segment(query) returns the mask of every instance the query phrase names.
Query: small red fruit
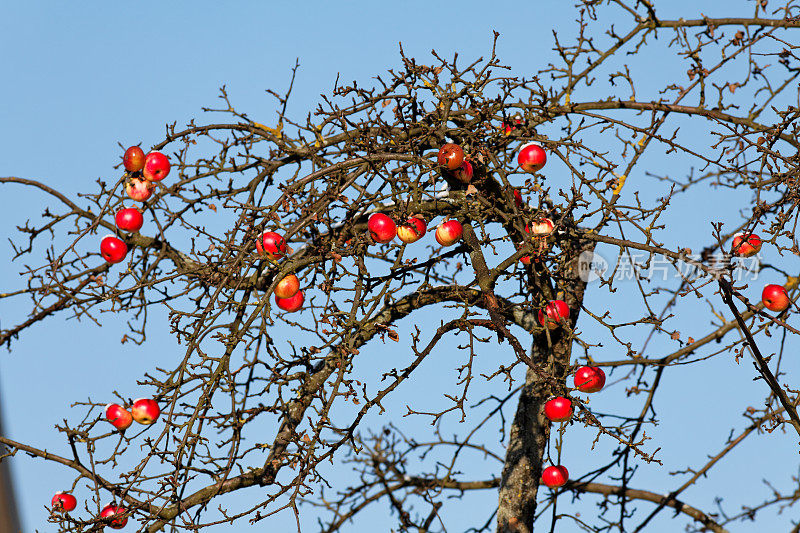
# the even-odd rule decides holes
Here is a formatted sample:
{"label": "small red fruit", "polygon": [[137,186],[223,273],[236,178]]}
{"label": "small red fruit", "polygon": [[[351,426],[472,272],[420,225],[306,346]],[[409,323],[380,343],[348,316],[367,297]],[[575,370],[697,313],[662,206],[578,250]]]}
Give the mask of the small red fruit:
{"label": "small red fruit", "polygon": [[51,501],[51,505],[53,512],[69,512],[75,509],[77,505],[77,499],[72,495],[65,492],[57,492],[53,497]]}
{"label": "small red fruit", "polygon": [[115,221],[118,228],[124,231],[131,232],[131,233],[139,231],[143,225],[143,217],[137,208],[125,208],[118,211],[115,216]]}
{"label": "small red fruit", "polygon": [[452,173],[455,178],[462,183],[467,184],[472,180],[474,172],[472,164],[468,161],[464,161],[457,169],[455,169]]}
{"label": "small red fruit", "polygon": [[568,398],[559,396],[551,399],[546,402],[544,408],[545,415],[551,422],[563,422],[569,420],[573,414],[572,403]]}
{"label": "small red fruit", "polygon": [[[551,234],[554,228],[554,222],[548,218],[544,218],[539,220],[532,223],[530,227],[530,233],[536,237],[545,237]],[[526,228],[527,231],[527,225]]]}
{"label": "small red fruit", "polygon": [[150,198],[154,189],[154,185],[150,182],[144,179],[136,177],[131,177],[125,185],[125,191],[128,196],[135,201],[143,202]]}
{"label": "small red fruit", "polygon": [[738,234],[733,238],[732,245],[732,254],[743,257],[750,257],[759,252],[762,246],[762,239],[757,235],[751,234],[745,239],[744,234]]}
{"label": "small red fruit", "polygon": [[569,317],[569,308],[565,302],[561,300],[552,300],[546,304],[545,308],[538,311],[538,320],[541,325],[553,330],[558,328],[562,320],[567,320]]}
{"label": "small red fruit", "polygon": [[421,239],[425,234],[427,229],[427,225],[424,219],[420,216],[412,216],[405,223],[397,227],[396,233],[398,238],[403,242],[407,244],[415,242]]}
{"label": "small red fruit", "polygon": [[118,263],[124,260],[127,254],[128,248],[124,241],[112,235],[107,235],[101,241],[100,248],[100,252],[103,258],[108,262],[114,264]]}
{"label": "small red fruit", "polygon": [[464,161],[464,154],[463,150],[459,145],[451,143],[447,143],[440,148],[437,159],[439,165],[452,171],[458,169]]}
{"label": "small red fruit", "polygon": [[526,173],[534,173],[541,169],[546,164],[546,154],[542,146],[537,143],[528,143],[521,148],[518,157],[518,164]]}
{"label": "small red fruit", "polygon": [[576,372],[574,376],[574,383],[576,388],[581,392],[592,393],[600,391],[605,384],[606,377],[604,372],[600,367],[581,366]]}
{"label": "small red fruit", "polygon": [[275,297],[276,305],[281,309],[288,312],[295,312],[301,309],[303,305],[304,301],[304,293],[302,290],[298,290],[294,296],[287,298],[280,298],[276,295]]}
{"label": "small red fruit", "polygon": [[162,153],[157,151],[152,151],[146,155],[143,171],[144,178],[150,181],[161,181],[169,174],[171,166],[168,157]]}
{"label": "small red fruit", "polygon": [[[118,515],[123,515],[127,511],[124,507],[111,504],[107,504],[101,511],[100,518],[111,518]],[[107,524],[113,529],[122,529],[127,524],[128,518],[126,517],[119,518],[115,518]]]}
{"label": "small red fruit", "polygon": [[138,423],[145,425],[153,424],[158,418],[160,414],[160,409],[157,402],[153,399],[141,398],[135,400],[132,406],[131,411],[132,418]]}
{"label": "small red fruit", "polygon": [[388,243],[396,236],[396,223],[387,215],[380,213],[373,213],[368,220],[368,229],[373,239],[379,243]]}
{"label": "small red fruit", "polygon": [[564,486],[567,482],[569,478],[568,470],[563,465],[559,465],[555,466],[549,466],[542,471],[542,481],[548,488],[558,488]]}
{"label": "small red fruit", "polygon": [[514,188],[513,193],[515,204],[517,208],[521,208],[523,205],[523,201],[522,196],[519,190]]}
{"label": "small red fruit", "polygon": [[256,243],[256,250],[270,260],[274,261],[285,256],[287,248],[285,239],[278,233],[270,231],[266,231],[261,234]]}
{"label": "small red fruit", "polygon": [[435,237],[438,243],[443,246],[449,246],[461,239],[463,232],[463,226],[459,221],[451,219],[440,224],[437,228],[435,233]]}
{"label": "small red fruit", "polygon": [[145,165],[145,155],[142,149],[138,146],[130,146],[125,152],[123,158],[123,164],[125,169],[129,172],[136,172],[141,170]]}
{"label": "small red fruit", "polygon": [[762,295],[762,302],[767,309],[777,312],[781,312],[787,309],[790,305],[791,301],[786,290],[783,286],[774,284],[768,284],[763,288]]}
{"label": "small red fruit", "polygon": [[[554,223],[548,218],[544,218],[534,222],[530,225],[526,224],[525,231],[532,234],[536,245],[535,254],[537,257],[543,253],[544,253],[547,247],[547,238],[552,232],[554,228]],[[529,265],[531,261],[531,256],[524,256],[519,259],[524,265]]]}
{"label": "small red fruit", "polygon": [[297,276],[291,273],[279,281],[275,287],[274,292],[276,298],[285,299],[293,297],[299,291],[299,280]]}
{"label": "small red fruit", "polygon": [[108,404],[105,408],[105,415],[107,420],[116,428],[120,430],[124,430],[131,426],[133,418],[130,412],[123,407],[117,404]]}

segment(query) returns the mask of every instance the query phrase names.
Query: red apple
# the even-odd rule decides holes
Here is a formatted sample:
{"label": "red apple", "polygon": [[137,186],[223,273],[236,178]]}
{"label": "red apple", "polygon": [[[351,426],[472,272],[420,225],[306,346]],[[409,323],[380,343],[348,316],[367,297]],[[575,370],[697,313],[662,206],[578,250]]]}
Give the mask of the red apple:
{"label": "red apple", "polygon": [[131,233],[139,231],[143,225],[143,216],[139,210],[135,208],[125,208],[118,211],[115,216],[115,220],[117,227],[124,231],[131,232]]}
{"label": "red apple", "polygon": [[546,304],[545,308],[538,311],[538,320],[541,325],[553,330],[558,328],[562,320],[568,320],[570,311],[566,303],[561,300],[552,300]]}
{"label": "red apple", "polygon": [[101,241],[100,248],[100,252],[103,258],[108,262],[114,264],[118,263],[124,260],[127,254],[128,248],[124,241],[112,235],[106,235]]}
{"label": "red apple", "polygon": [[125,191],[128,196],[135,201],[143,202],[150,198],[154,189],[154,185],[150,182],[144,179],[136,177],[133,177],[128,179],[125,185]]}
{"label": "red apple", "polygon": [[[115,516],[125,514],[127,510],[123,507],[112,504],[107,504],[101,511],[100,518],[111,518]],[[125,517],[116,518],[106,523],[113,529],[122,529],[126,524],[129,518]]]}
{"label": "red apple", "polygon": [[426,234],[427,225],[424,219],[420,215],[411,217],[403,224],[397,227],[396,233],[398,238],[403,242],[409,244],[419,240]]}
{"label": "red apple", "polygon": [[143,176],[149,181],[161,181],[169,174],[171,166],[168,157],[162,153],[157,151],[152,151],[146,155],[143,171]]}
{"label": "red apple", "polygon": [[582,392],[592,393],[600,391],[605,384],[606,377],[604,372],[600,367],[582,366],[576,372],[574,376],[574,383],[576,388]]}
{"label": "red apple", "polygon": [[517,208],[521,208],[523,205],[523,201],[522,196],[519,190],[514,188],[513,193],[515,204]]}
{"label": "red apple", "polygon": [[438,243],[443,246],[449,246],[461,239],[463,231],[463,226],[459,221],[452,219],[443,222],[438,226],[435,233],[435,237]]}
{"label": "red apple", "polygon": [[546,402],[544,408],[545,415],[551,422],[563,422],[569,420],[573,414],[572,403],[568,398],[559,396],[551,399]]}
{"label": "red apple", "polygon": [[285,256],[287,249],[286,241],[280,234],[270,231],[266,231],[261,234],[256,243],[256,248],[259,253],[272,261],[275,261]]}
{"label": "red apple", "polygon": [[732,243],[732,254],[743,257],[750,257],[759,252],[762,246],[762,240],[758,235],[752,234],[746,237],[741,233],[734,236]]}
{"label": "red apple", "polygon": [[145,425],[153,424],[158,418],[160,414],[160,409],[157,402],[153,399],[141,398],[135,400],[131,408],[131,414],[133,419],[138,423]]}
{"label": "red apple", "polygon": [[463,150],[459,145],[451,143],[447,143],[440,148],[437,159],[439,165],[452,171],[458,169],[462,164],[464,160],[464,154]]}
{"label": "red apple", "polygon": [[537,237],[545,237],[551,234],[554,228],[554,222],[548,218],[544,218],[534,222],[530,226],[530,230],[526,224],[526,231],[528,231],[533,235]]}
{"label": "red apple", "polygon": [[57,492],[53,497],[51,501],[51,505],[53,512],[69,512],[75,509],[77,505],[77,499],[72,495],[65,492]]}
{"label": "red apple", "polygon": [[787,309],[790,305],[791,301],[786,290],[783,286],[774,284],[768,284],[763,288],[762,295],[762,302],[767,309],[777,312],[781,312]]}
{"label": "red apple", "polygon": [[558,488],[564,486],[567,482],[569,478],[568,470],[563,465],[559,465],[555,466],[548,466],[543,470],[541,479],[543,484],[550,488]]}
{"label": "red apple", "polygon": [[388,243],[396,236],[396,223],[388,216],[381,213],[373,213],[368,220],[368,229],[373,239],[379,243]]}
{"label": "red apple", "polygon": [[145,155],[142,149],[138,146],[130,146],[125,152],[123,158],[123,164],[125,169],[129,172],[136,172],[141,170],[145,165]]}
{"label": "red apple", "polygon": [[299,289],[299,280],[297,276],[291,273],[279,281],[275,287],[274,292],[277,299],[287,299],[295,296]]}
{"label": "red apple", "polygon": [[276,305],[281,309],[288,312],[295,312],[301,309],[303,305],[304,301],[304,293],[302,290],[298,290],[294,296],[287,298],[280,298],[276,295],[275,297]]}
{"label": "red apple", "polygon": [[467,185],[472,179],[474,173],[472,164],[468,161],[465,160],[459,167],[452,172],[453,176],[459,181]]}
{"label": "red apple", "polygon": [[123,407],[117,404],[109,404],[105,406],[105,415],[107,420],[116,428],[120,430],[124,430],[131,426],[133,418],[130,412]]}
{"label": "red apple", "polygon": [[518,164],[526,173],[534,173],[541,169],[546,164],[546,154],[542,146],[537,143],[533,142],[525,145],[521,148],[518,157]]}

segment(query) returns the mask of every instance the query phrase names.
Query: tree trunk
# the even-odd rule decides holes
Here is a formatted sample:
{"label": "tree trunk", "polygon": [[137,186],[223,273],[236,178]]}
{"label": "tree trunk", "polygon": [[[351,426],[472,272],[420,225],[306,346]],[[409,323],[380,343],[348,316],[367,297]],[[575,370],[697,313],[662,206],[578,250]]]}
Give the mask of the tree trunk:
{"label": "tree trunk", "polygon": [[[21,526],[18,517],[15,497],[10,467],[10,457],[6,457],[0,461],[0,532],[5,533],[16,533],[21,532]],[[0,435],[5,436],[2,423],[2,409],[0,409]],[[4,454],[8,451],[4,446],[0,445],[0,454]]]}
{"label": "tree trunk", "polygon": [[[509,442],[499,490],[499,504],[497,516],[497,533],[532,533],[537,496],[542,470],[543,457],[550,437],[550,424],[543,412],[544,403],[557,391],[551,390],[551,385],[532,369],[527,368],[525,383],[520,394],[517,410],[509,432]],[[564,382],[570,362],[572,339],[571,332],[562,327],[551,332],[549,338],[545,332],[534,337],[531,359],[543,368],[560,382]],[[583,297],[586,284],[579,274],[586,272],[584,263],[579,263],[580,251],[593,251],[593,245],[584,243],[583,247],[565,251],[571,254],[570,267],[567,273],[559,282],[559,289],[565,291],[562,298],[570,308],[570,326],[574,327]]]}

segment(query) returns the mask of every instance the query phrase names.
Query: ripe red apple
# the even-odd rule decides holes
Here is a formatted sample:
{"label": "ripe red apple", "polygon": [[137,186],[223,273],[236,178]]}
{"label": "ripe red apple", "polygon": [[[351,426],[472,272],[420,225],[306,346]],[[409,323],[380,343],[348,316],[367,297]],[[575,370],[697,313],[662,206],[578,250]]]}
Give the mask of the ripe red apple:
{"label": "ripe red apple", "polygon": [[541,480],[548,488],[559,488],[566,484],[569,478],[568,470],[563,465],[559,465],[555,466],[548,466],[543,471]]}
{"label": "ripe red apple", "polygon": [[453,176],[459,181],[467,185],[471,180],[474,173],[473,166],[470,162],[465,160],[459,167],[452,172]]}
{"label": "ripe red apple", "polygon": [[278,233],[270,231],[266,231],[261,234],[256,243],[256,248],[259,254],[263,255],[271,261],[275,261],[285,256],[287,248],[285,239]]}
{"label": "ripe red apple", "polygon": [[397,227],[396,233],[398,238],[403,242],[407,244],[415,242],[421,239],[426,234],[427,225],[424,219],[421,216],[417,215],[411,217],[403,224]]}
{"label": "ripe red apple", "polygon": [[565,302],[561,300],[552,300],[546,304],[545,308],[538,311],[538,320],[541,325],[553,330],[558,328],[562,320],[567,320],[569,317],[569,308]]}
{"label": "ripe red apple", "polygon": [[387,215],[380,213],[373,213],[368,220],[368,229],[373,239],[379,243],[388,243],[396,236],[396,223]]}
{"label": "ripe red apple", "polygon": [[526,173],[534,173],[541,169],[546,164],[546,154],[542,146],[537,143],[533,142],[525,145],[521,148],[518,157],[518,164]]}
{"label": "ripe red apple", "polygon": [[146,155],[143,171],[143,176],[149,181],[161,181],[169,174],[171,166],[168,157],[162,153],[157,151],[152,151]]}
{"label": "ripe red apple", "polygon": [[[554,228],[554,222],[548,218],[544,218],[537,221],[533,222],[530,226],[529,232],[533,235],[537,237],[545,237],[551,234]],[[526,231],[528,231],[528,227],[526,224]]]}
{"label": "ripe red apple", "polygon": [[523,201],[522,196],[519,190],[514,188],[513,193],[515,204],[517,208],[521,208],[523,205]]}
{"label": "ripe red apple", "polygon": [[154,189],[154,185],[150,182],[144,179],[136,177],[130,177],[125,185],[125,191],[128,196],[135,201],[143,202],[150,198]]}
{"label": "ripe red apple", "polygon": [[[111,504],[107,504],[101,511],[100,518],[111,518],[118,515],[123,515],[127,511],[124,507]],[[115,518],[107,524],[113,529],[122,529],[127,524],[128,518],[126,517],[119,518]]]}
{"label": "ripe red apple", "polygon": [[551,422],[563,422],[569,420],[573,414],[572,403],[568,398],[559,396],[551,399],[546,402],[544,408],[545,415]]}
{"label": "ripe red apple", "polygon": [[600,367],[582,366],[576,372],[574,376],[574,383],[576,388],[582,392],[592,393],[600,391],[605,384],[606,377],[604,372]]}
{"label": "ripe red apple", "polygon": [[138,423],[145,425],[153,424],[158,418],[160,414],[160,409],[157,402],[155,400],[146,398],[141,398],[135,400],[132,406],[131,411],[132,418]]}
{"label": "ripe red apple", "polygon": [[458,169],[462,164],[464,160],[464,154],[463,150],[459,145],[451,143],[447,143],[440,148],[437,159],[439,165],[452,171]]}
{"label": "ripe red apple", "polygon": [[452,219],[442,222],[437,228],[435,234],[435,238],[440,245],[445,246],[449,246],[461,239],[463,232],[463,226],[459,221]]}
{"label": "ripe red apple", "polygon": [[142,170],[145,165],[145,155],[142,149],[138,146],[130,146],[125,152],[123,158],[123,164],[125,169],[129,172],[136,172]]}
{"label": "ripe red apple", "polygon": [[732,254],[743,257],[750,257],[759,252],[762,246],[762,239],[757,235],[751,234],[745,238],[745,235],[740,233],[734,236],[732,243]]}
{"label": "ripe red apple", "polygon": [[139,210],[135,208],[125,208],[118,211],[115,216],[115,220],[117,227],[124,231],[131,232],[131,233],[139,231],[143,225],[143,216]]}
{"label": "ripe red apple", "polygon": [[114,264],[118,263],[124,260],[127,254],[128,248],[124,241],[112,235],[106,235],[101,241],[100,248],[100,252],[103,258],[108,262]]}
{"label": "ripe red apple", "polygon": [[294,296],[287,298],[279,298],[276,294],[275,299],[276,305],[281,309],[288,312],[295,312],[301,309],[303,305],[304,301],[304,291],[298,290]]}
{"label": "ripe red apple", "polygon": [[291,273],[279,281],[275,287],[274,292],[276,298],[285,299],[293,297],[299,291],[299,280],[297,276]]}
{"label": "ripe red apple", "polygon": [[75,509],[77,505],[77,499],[72,495],[65,492],[57,492],[53,497],[51,501],[51,505],[53,512],[69,512]]}
{"label": "ripe red apple", "polygon": [[109,404],[105,406],[105,415],[108,421],[116,428],[120,430],[124,430],[131,426],[133,418],[130,412],[123,407],[117,404]]}
{"label": "ripe red apple", "polygon": [[783,286],[774,284],[768,284],[763,288],[762,295],[762,302],[767,309],[777,312],[781,312],[787,309],[790,305],[791,301],[786,290]]}

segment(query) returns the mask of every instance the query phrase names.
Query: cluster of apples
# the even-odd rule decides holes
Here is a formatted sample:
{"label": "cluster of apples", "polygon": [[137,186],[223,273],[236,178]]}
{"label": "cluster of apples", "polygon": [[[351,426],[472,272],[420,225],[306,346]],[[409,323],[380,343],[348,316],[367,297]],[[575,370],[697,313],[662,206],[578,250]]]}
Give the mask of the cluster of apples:
{"label": "cluster of apples", "polygon": [[[403,242],[407,244],[416,242],[424,236],[427,230],[427,223],[421,215],[414,215],[398,226],[388,215],[381,213],[373,213],[368,220],[368,231],[374,241],[380,243],[387,243],[392,241],[396,235]],[[463,232],[463,227],[461,223],[453,218],[440,223],[435,232],[435,237],[438,243],[443,246],[449,246],[461,239]]]}
{"label": "cluster of apples", "polygon": [[[604,387],[606,379],[605,372],[598,366],[581,366],[575,373],[573,378],[575,387],[579,392],[590,393],[599,392]],[[561,323],[569,318],[570,309],[563,300],[552,300],[542,309],[538,311],[537,317],[540,324],[550,330],[554,330],[560,327]],[[568,397],[558,396],[548,400],[544,406],[544,415],[552,422],[564,423],[572,418],[573,410],[572,402]],[[551,488],[557,488],[566,484],[569,478],[568,469],[562,465],[552,465],[543,469],[541,480],[544,485]]]}
{"label": "cluster of apples", "polygon": [[105,410],[106,419],[117,429],[123,431],[130,427],[133,421],[143,425],[149,425],[154,423],[158,418],[160,414],[160,409],[156,400],[145,398],[141,398],[134,401],[131,407],[130,411],[118,404],[110,404],[106,405]]}
{"label": "cluster of apples", "polygon": [[[127,508],[111,503],[102,508],[100,514],[100,518],[109,520],[107,525],[113,529],[120,529],[124,528],[128,520],[127,516],[123,516],[127,513]],[[53,512],[58,512],[67,513],[73,510],[77,507],[77,499],[72,494],[65,492],[57,492],[51,500],[51,505]]]}
{"label": "cluster of apples", "polygon": [[[171,166],[168,157],[159,151],[152,151],[145,155],[142,149],[138,146],[131,146],[125,152],[123,158],[123,165],[129,175],[125,185],[126,194],[135,201],[143,202],[150,198],[155,187],[155,182],[161,181],[169,174]],[[109,263],[115,264],[124,260],[128,251],[126,243],[115,235],[106,235],[101,241],[100,250],[102,257]],[[119,210],[115,216],[115,223],[120,230],[130,233],[139,232],[144,222],[142,214],[138,209],[130,207]]]}
{"label": "cluster of apples", "polygon": [[[302,308],[304,301],[304,291],[300,290],[300,285],[298,277],[294,274],[289,274],[280,280],[275,286],[274,293],[276,305],[281,309],[288,312],[296,312]],[[259,254],[273,262],[277,262],[281,258],[285,257],[288,250],[286,242],[283,236],[273,231],[265,231],[259,237],[256,243],[256,248]]]}
{"label": "cluster of apples", "polygon": [[[396,237],[406,244],[413,243],[421,239],[427,231],[427,223],[421,215],[413,215],[398,226],[391,217],[383,213],[373,213],[368,220],[368,230],[373,240],[379,243],[388,243]],[[460,145],[453,143],[446,143],[438,150],[437,162],[444,174],[464,184],[470,183],[474,174],[474,168]],[[538,143],[528,143],[521,148],[518,157],[519,166],[526,172],[535,173],[546,164],[546,153]],[[436,241],[443,246],[451,246],[462,238],[463,226],[458,220],[448,219],[438,225],[435,234]],[[537,236],[546,236],[552,232],[554,225],[550,219],[544,219],[533,224],[531,229],[527,224],[525,229]],[[521,194],[515,188],[514,193],[515,203],[519,208],[522,204]],[[530,258],[526,256],[522,258],[522,263],[529,264]]]}
{"label": "cluster of apples", "polygon": [[[762,302],[764,307],[772,311],[780,313],[788,309],[791,304],[791,300],[785,287],[775,284],[766,284],[762,291]],[[750,233],[751,234],[738,234],[734,236],[732,243],[732,254],[742,257],[750,257],[758,253],[762,247],[762,240],[758,235]]]}
{"label": "cluster of apples", "polygon": [[[117,430],[124,431],[135,421],[144,425],[153,424],[158,418],[160,414],[160,409],[156,400],[141,398],[134,401],[130,410],[118,404],[109,404],[104,408],[106,418]],[[101,510],[100,518],[109,518],[108,526],[114,529],[121,529],[127,524],[128,516],[121,516],[111,519],[118,515],[125,515],[127,508],[110,503]],[[67,492],[56,492],[51,501],[52,512],[68,513],[77,507],[77,500],[74,495]]]}

